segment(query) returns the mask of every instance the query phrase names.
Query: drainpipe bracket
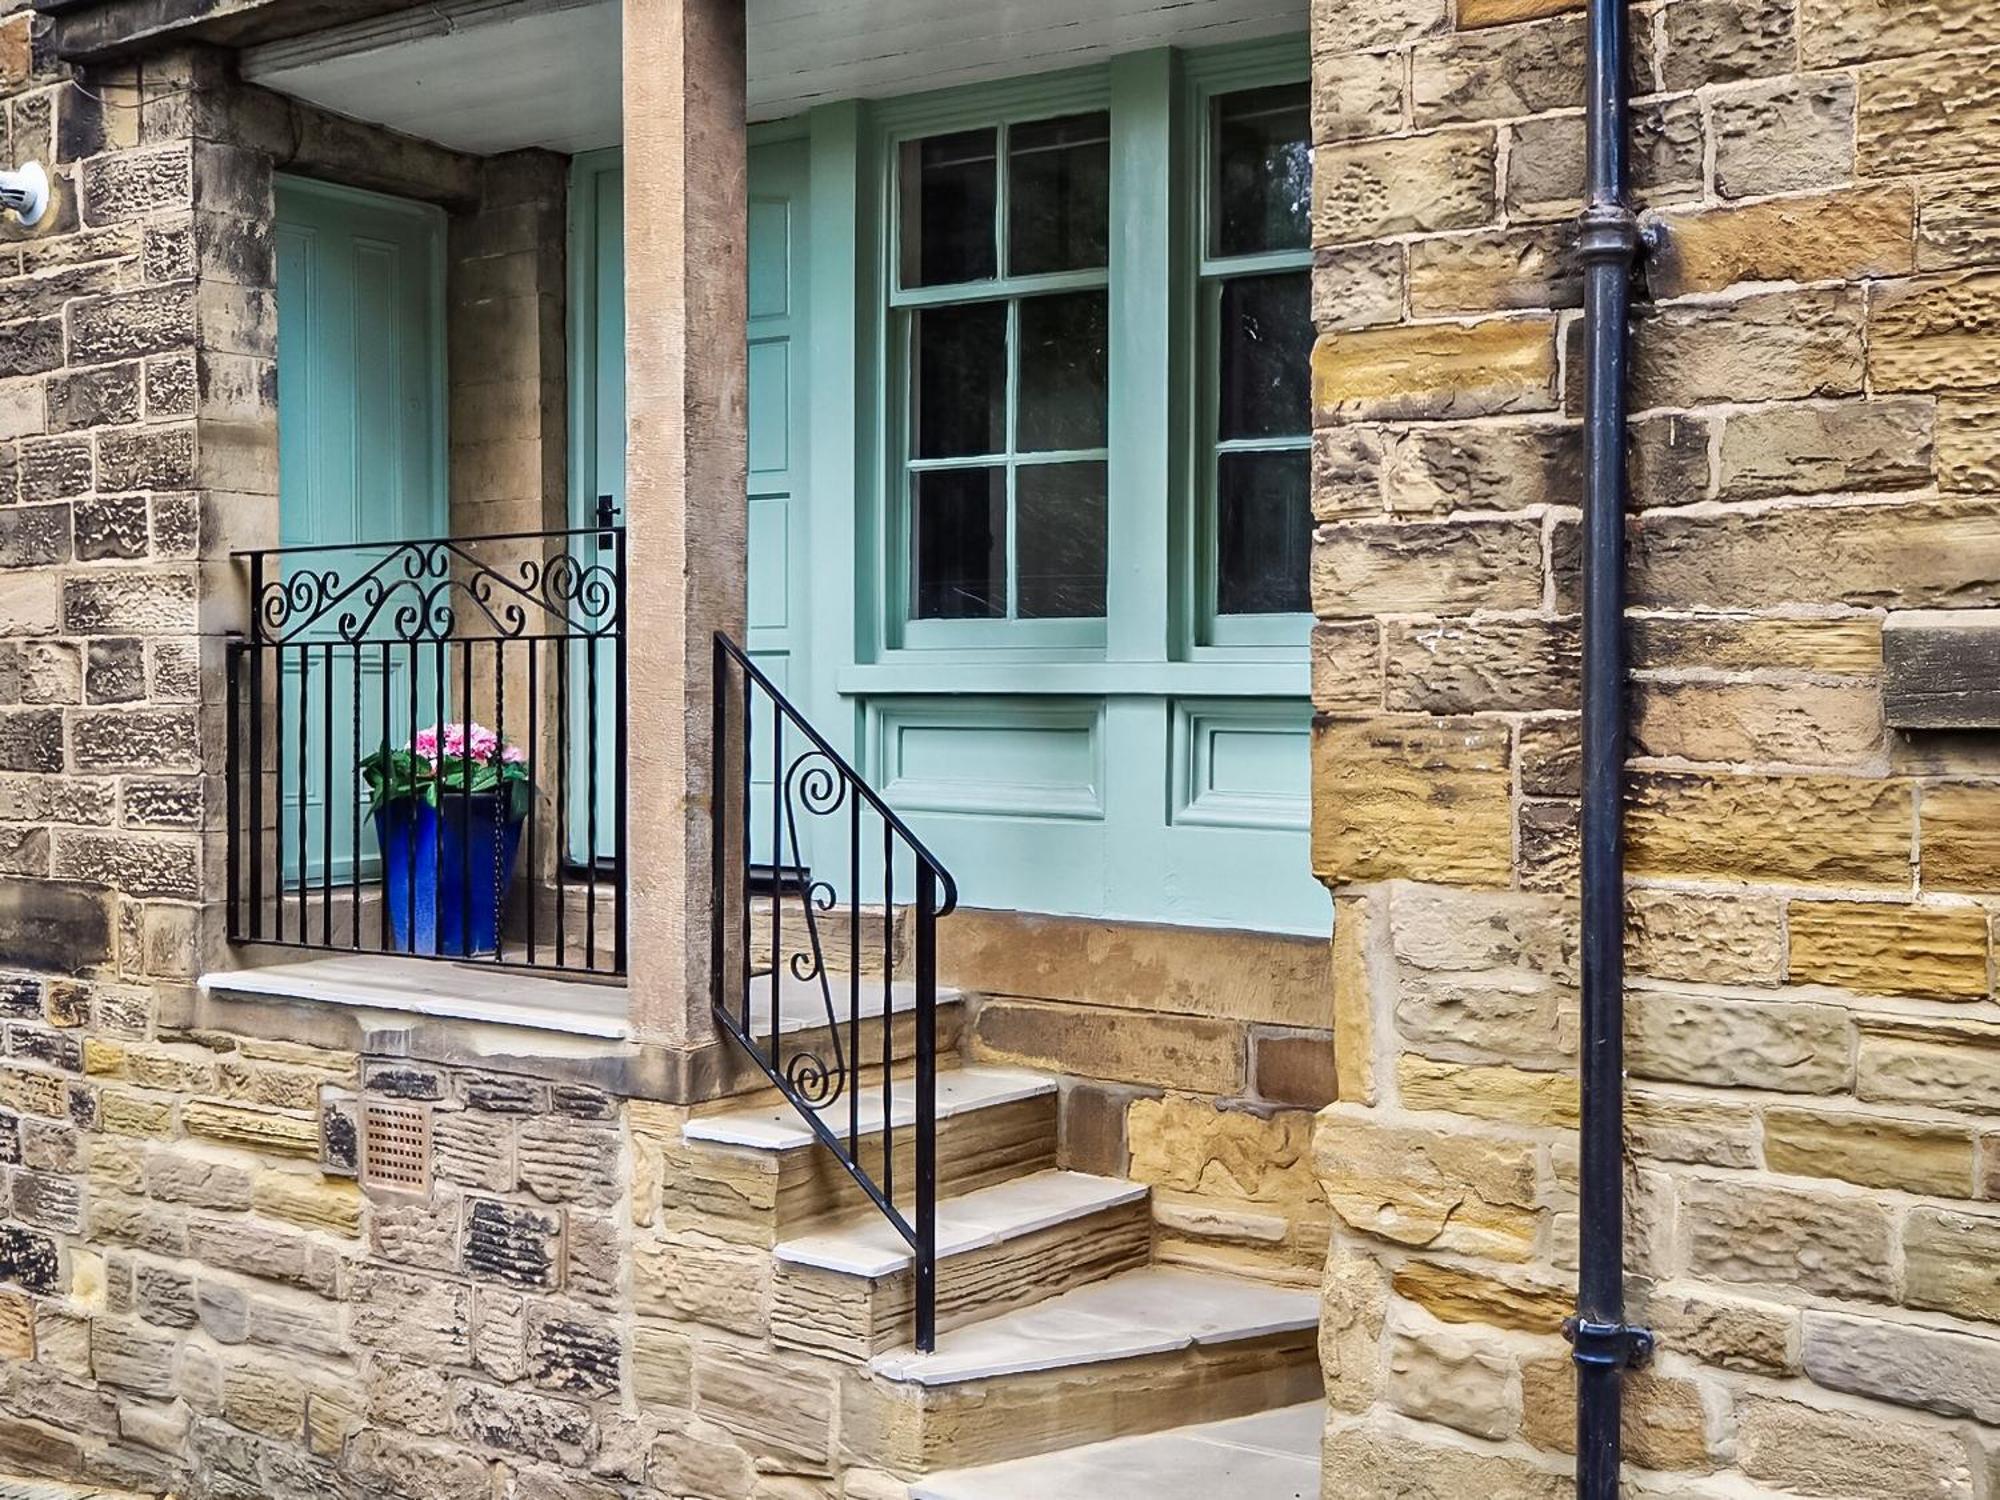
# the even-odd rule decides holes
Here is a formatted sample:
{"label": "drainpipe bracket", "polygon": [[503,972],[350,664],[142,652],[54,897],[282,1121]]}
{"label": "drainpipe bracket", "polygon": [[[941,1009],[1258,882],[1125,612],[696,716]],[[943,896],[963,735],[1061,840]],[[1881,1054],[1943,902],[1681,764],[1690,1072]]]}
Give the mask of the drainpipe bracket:
{"label": "drainpipe bracket", "polygon": [[1628,205],[1615,202],[1590,204],[1577,219],[1576,257],[1585,264],[1596,262],[1630,263],[1636,259],[1644,240],[1638,217]]}
{"label": "drainpipe bracket", "polygon": [[1651,1363],[1656,1347],[1656,1336],[1651,1330],[1629,1324],[1604,1322],[1575,1317],[1564,1320],[1563,1333],[1573,1346],[1575,1363],[1582,1365],[1628,1369],[1642,1369]]}

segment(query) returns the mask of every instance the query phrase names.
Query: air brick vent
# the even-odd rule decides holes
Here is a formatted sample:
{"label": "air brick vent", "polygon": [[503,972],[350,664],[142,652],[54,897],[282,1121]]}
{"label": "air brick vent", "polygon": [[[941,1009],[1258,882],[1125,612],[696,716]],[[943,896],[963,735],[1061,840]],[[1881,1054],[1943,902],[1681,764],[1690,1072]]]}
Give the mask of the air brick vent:
{"label": "air brick vent", "polygon": [[430,1184],[431,1124],[429,1108],[425,1105],[371,1100],[362,1105],[361,1178],[362,1185],[427,1194]]}

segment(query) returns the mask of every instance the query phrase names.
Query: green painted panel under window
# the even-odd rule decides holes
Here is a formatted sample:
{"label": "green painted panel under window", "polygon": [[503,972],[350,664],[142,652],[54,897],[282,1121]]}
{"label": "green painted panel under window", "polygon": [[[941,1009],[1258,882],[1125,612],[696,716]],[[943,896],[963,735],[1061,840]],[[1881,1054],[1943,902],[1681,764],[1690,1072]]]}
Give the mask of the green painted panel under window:
{"label": "green painted panel under window", "polygon": [[[443,215],[425,205],[283,177],[278,183],[276,229],[281,539],[285,545],[337,546],[441,536],[446,519],[442,331]],[[408,655],[327,651],[333,621],[284,654],[281,686],[288,713],[287,745],[304,747],[300,767],[286,768],[279,798],[286,827],[303,828],[307,869],[346,876],[358,847],[366,868],[373,863],[373,842],[365,829],[355,829],[348,784],[357,761],[383,739],[408,736],[413,685]],[[356,576],[384,554],[357,546],[351,555],[318,554],[301,565]],[[440,700],[438,677],[426,664],[413,688],[420,719]],[[330,764],[336,790],[333,818],[323,817]],[[299,849],[286,849],[287,874],[296,874]]]}

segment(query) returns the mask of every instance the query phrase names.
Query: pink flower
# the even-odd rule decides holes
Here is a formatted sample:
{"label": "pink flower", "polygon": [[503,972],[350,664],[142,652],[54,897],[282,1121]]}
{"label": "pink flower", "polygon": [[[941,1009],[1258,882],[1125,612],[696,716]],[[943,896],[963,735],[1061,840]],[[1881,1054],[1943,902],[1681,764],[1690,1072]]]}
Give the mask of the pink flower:
{"label": "pink flower", "polygon": [[435,726],[431,726],[416,732],[411,742],[411,748],[415,754],[434,763],[438,757],[438,734]]}
{"label": "pink flower", "polygon": [[477,724],[473,724],[470,739],[472,756],[477,762],[490,763],[499,749],[498,735],[492,730]]}
{"label": "pink flower", "polygon": [[527,754],[520,746],[508,745],[502,753],[502,761],[507,764],[524,764],[527,759]]}

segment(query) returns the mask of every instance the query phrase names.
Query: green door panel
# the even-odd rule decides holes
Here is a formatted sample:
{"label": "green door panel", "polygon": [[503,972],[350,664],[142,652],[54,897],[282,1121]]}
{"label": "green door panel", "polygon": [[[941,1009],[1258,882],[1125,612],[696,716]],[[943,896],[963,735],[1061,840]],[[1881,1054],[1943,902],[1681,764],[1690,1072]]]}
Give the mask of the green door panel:
{"label": "green door panel", "polygon": [[[352,553],[314,555],[295,566],[337,570],[350,580],[385,554],[357,545],[438,536],[446,529],[442,329],[443,215],[431,206],[281,177],[277,190],[276,230],[281,540],[286,546],[356,547]],[[335,620],[328,617],[282,653],[278,710],[284,719],[280,815],[287,833],[285,869],[292,879],[301,869],[338,880],[353,876],[357,848],[365,876],[374,862],[372,836],[361,824],[353,788],[356,761],[383,740],[407,737],[413,720],[430,721],[444,683],[431,653],[384,646],[335,647]]]}

